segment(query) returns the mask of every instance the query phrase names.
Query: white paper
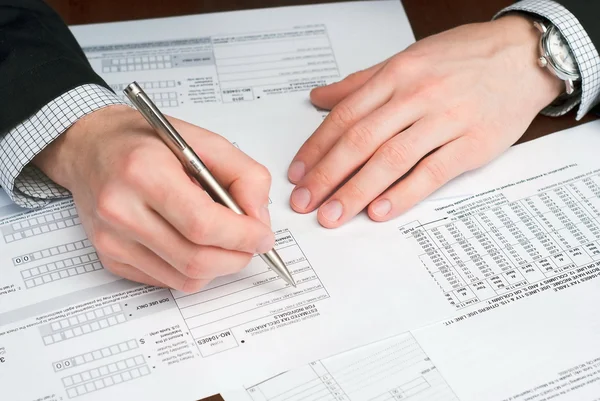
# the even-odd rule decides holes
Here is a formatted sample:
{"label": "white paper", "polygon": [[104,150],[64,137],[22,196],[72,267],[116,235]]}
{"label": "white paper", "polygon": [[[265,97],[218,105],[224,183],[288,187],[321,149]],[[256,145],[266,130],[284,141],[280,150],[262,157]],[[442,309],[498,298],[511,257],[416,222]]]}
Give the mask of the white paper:
{"label": "white paper", "polygon": [[261,382],[236,391],[229,391],[221,394],[226,401],[365,401],[417,400],[456,401],[457,399],[430,359],[410,333],[405,333],[355,350],[310,363],[301,368],[290,371]]}
{"label": "white paper", "polygon": [[[300,284],[298,290],[287,289],[257,257],[241,274],[217,280],[200,293],[191,295],[140,286],[110,275],[102,268],[79,223],[71,200],[57,202],[45,209],[26,214],[5,200],[0,200],[0,392],[10,400],[196,399],[235,387],[245,397],[256,397],[247,390],[269,377],[292,370],[281,382],[270,381],[263,388],[285,388],[315,360],[339,376],[344,364],[367,356],[376,362],[380,344],[348,354],[342,352],[387,338],[391,345],[408,340],[420,359],[415,367],[405,369],[401,360],[391,363],[403,371],[386,376],[382,382],[344,388],[349,399],[395,398],[407,393],[414,399],[427,399],[436,390],[442,400],[504,400],[566,376],[576,366],[594,365],[599,353],[592,341],[596,328],[593,305],[597,279],[571,285],[556,277],[573,272],[593,278],[594,246],[572,242],[592,239],[600,218],[594,208],[600,125],[594,123],[513,148],[491,165],[458,178],[399,219],[377,225],[362,214],[340,230],[321,229],[313,215],[300,215],[291,211],[287,203],[292,186],[286,179],[287,166],[298,148],[325,116],[308,103],[308,90],[385,59],[415,41],[399,2],[389,1],[323,5],[77,27],[72,28],[95,69],[118,91],[133,79],[143,84],[164,112],[218,132],[270,169],[273,175],[270,207],[279,250]],[[465,216],[486,203],[505,201],[509,218],[514,218],[512,205],[534,197],[574,179],[589,201],[564,199],[566,191],[556,193],[569,210],[559,217],[564,235],[545,234],[563,247],[564,259],[533,269],[526,269],[528,242],[538,247],[537,240],[513,234],[501,251],[506,261],[471,260],[470,237],[448,245],[418,240],[440,231],[446,238],[460,235],[448,223],[465,233]],[[562,397],[579,401],[595,391],[593,382]],[[564,342],[567,335],[575,339],[555,357],[539,357],[544,344],[553,351]],[[544,304],[562,308],[565,319],[551,322]],[[431,260],[442,256],[458,259],[446,266]],[[536,317],[545,319],[539,331],[528,330]],[[507,235],[522,222],[497,230]],[[502,337],[501,322],[513,336]],[[581,313],[570,314],[571,305],[579,305]],[[559,266],[568,257],[575,266]],[[529,333],[536,333],[537,337],[521,339]],[[370,377],[362,371],[356,379]]]}
{"label": "white paper", "polygon": [[[596,310],[600,300],[600,167],[596,152],[600,142],[600,122],[594,122],[514,147],[490,165],[461,177],[440,191],[439,199],[455,197],[467,188],[474,194],[445,205],[420,205],[399,219],[401,231],[438,287],[438,297],[445,299],[457,310],[453,317],[386,340],[304,366],[223,394],[226,401],[339,400],[388,399],[486,401],[570,401],[597,400],[600,393],[600,346],[597,340],[600,318]],[[370,363],[386,367],[385,380],[371,381]],[[399,383],[423,383],[420,393],[405,393]],[[356,373],[347,382],[344,364],[349,365],[358,360]],[[399,343],[411,344],[398,359],[394,356]],[[414,354],[415,366],[407,366],[407,355]],[[314,397],[306,387],[320,392]]]}
{"label": "white paper", "polygon": [[[453,318],[412,332],[461,401],[497,400],[501,401],[550,400],[571,401],[596,400],[600,394],[600,347],[597,340],[600,324],[597,310],[600,294],[600,166],[595,150],[600,144],[600,123],[594,122],[513,148],[490,166],[465,177],[471,187],[483,190],[477,196],[441,211],[422,214],[420,232],[405,230],[405,236],[415,239],[417,253],[450,303],[455,305],[458,313]],[[447,216],[447,221],[433,222]],[[412,222],[403,227],[415,227]]]}
{"label": "white paper", "polygon": [[[304,216],[291,212],[288,201],[291,188],[285,173],[295,151],[322,121],[324,114],[309,104],[308,92],[311,87],[335,80],[385,59],[415,41],[400,3],[387,1],[285,8],[78,27],[72,29],[94,67],[119,93],[124,85],[134,80],[142,84],[164,112],[218,132],[270,169],[273,179],[270,207],[278,249],[299,284],[296,290],[286,287],[258,257],[240,274],[215,280],[205,290],[193,295],[146,287],[119,279],[103,269],[84,232],[71,199],[27,214],[5,201],[0,209],[0,389],[12,400],[81,398],[86,400],[125,399],[196,399],[386,337],[452,316],[453,307],[437,296],[437,288],[412,255],[406,253],[397,226],[368,224],[364,217],[340,230],[327,230],[317,225],[314,215]],[[404,308],[415,301],[420,308]]]}

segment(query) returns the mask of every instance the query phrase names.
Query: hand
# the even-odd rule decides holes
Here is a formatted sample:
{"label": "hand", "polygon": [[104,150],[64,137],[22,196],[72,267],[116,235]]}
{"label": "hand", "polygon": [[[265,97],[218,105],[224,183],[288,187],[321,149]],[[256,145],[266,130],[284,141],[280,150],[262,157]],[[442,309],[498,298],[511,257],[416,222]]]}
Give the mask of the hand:
{"label": "hand", "polygon": [[164,286],[187,292],[195,292],[215,277],[236,272],[248,264],[254,253],[264,253],[275,245],[267,207],[270,182],[269,172],[220,136],[176,119],[171,122],[249,216],[241,216],[212,201],[202,188],[188,177],[179,161],[138,112],[126,106],[110,106],[84,117],[42,152],[34,161],[50,178],[71,191],[83,225],[103,264],[109,271],[131,280],[157,286]]}
{"label": "hand", "polygon": [[342,225],[366,207],[370,218],[376,221],[385,221],[397,216],[425,198],[445,183],[464,172],[481,166],[500,154],[521,136],[538,112],[553,101],[565,87],[561,81],[536,65],[539,35],[525,18],[518,16],[507,16],[492,22],[462,26],[418,42],[391,58],[366,70],[351,75],[340,82],[312,90],[311,99],[316,106],[332,110],[322,124],[300,149],[289,167],[288,178],[296,186],[291,196],[290,204],[296,212],[307,213],[319,208],[317,218],[324,227],[333,228]]}

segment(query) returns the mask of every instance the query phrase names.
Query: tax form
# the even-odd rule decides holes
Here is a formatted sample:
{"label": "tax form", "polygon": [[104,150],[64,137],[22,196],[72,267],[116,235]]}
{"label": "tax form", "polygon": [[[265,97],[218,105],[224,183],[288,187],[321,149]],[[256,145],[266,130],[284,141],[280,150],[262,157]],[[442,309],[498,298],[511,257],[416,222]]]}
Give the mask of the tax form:
{"label": "tax form", "polygon": [[355,350],[312,362],[304,366],[242,388],[221,393],[225,401],[390,401],[409,399],[416,401],[457,401],[456,396],[411,333],[403,334],[359,348]]}
{"label": "tax form", "polygon": [[448,196],[470,187],[474,194],[445,204],[422,204],[396,221],[400,235],[411,243],[420,263],[438,287],[438,296],[456,309],[453,317],[341,354],[315,361],[304,366],[224,393],[225,401],[361,401],[365,400],[508,401],[593,401],[600,395],[600,346],[597,340],[600,329],[600,315],[596,312],[600,299],[600,164],[595,151],[600,145],[600,122],[594,122],[514,147],[488,166],[465,175],[442,190]]}
{"label": "tax form", "polygon": [[[0,385],[3,399],[15,400],[196,399],[336,353],[409,329],[450,317],[453,310],[443,299],[429,302],[437,292],[424,270],[411,268],[419,262],[405,253],[396,227],[382,226],[382,238],[372,239],[377,226],[363,221],[335,232],[321,228],[313,216],[301,216],[289,210],[290,185],[284,173],[296,150],[321,122],[325,114],[308,102],[308,90],[374,64],[409,46],[415,40],[400,3],[391,0],[250,11],[133,22],[73,27],[73,32],[96,71],[120,94],[123,85],[136,79],[164,112],[220,133],[245,152],[267,166],[274,175],[270,206],[277,249],[298,283],[298,289],[289,288],[257,257],[238,275],[219,278],[198,293],[190,294],[144,286],[117,278],[105,271],[84,231],[72,199],[59,200],[42,209],[26,212],[4,200],[0,201]],[[414,300],[423,304],[419,309],[403,307]]]}
{"label": "tax form", "polygon": [[[497,400],[501,401],[550,400],[570,401],[597,400],[600,393],[600,347],[597,340],[600,327],[600,319],[596,310],[600,295],[600,166],[594,153],[600,144],[600,123],[594,122],[516,148],[482,171],[468,177],[471,187],[484,189],[474,197],[450,204],[423,216],[418,227],[412,221],[401,227],[403,234],[413,242],[422,263],[440,287],[440,291],[457,310],[455,317],[412,332],[416,339],[461,400]],[[535,161],[533,169],[518,160]],[[444,214],[448,221],[436,222]],[[515,171],[520,166],[526,175]]]}

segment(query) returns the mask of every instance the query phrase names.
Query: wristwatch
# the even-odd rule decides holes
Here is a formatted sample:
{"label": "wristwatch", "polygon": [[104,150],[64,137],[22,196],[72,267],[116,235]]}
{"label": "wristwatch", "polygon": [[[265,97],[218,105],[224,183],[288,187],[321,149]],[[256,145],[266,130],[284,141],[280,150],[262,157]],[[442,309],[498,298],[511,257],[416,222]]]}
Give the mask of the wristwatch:
{"label": "wristwatch", "polygon": [[575,90],[580,78],[579,70],[571,49],[563,36],[555,26],[541,21],[534,21],[534,25],[541,33],[539,44],[540,57],[538,59],[539,66],[547,69],[554,75],[565,82],[566,94],[571,95]]}

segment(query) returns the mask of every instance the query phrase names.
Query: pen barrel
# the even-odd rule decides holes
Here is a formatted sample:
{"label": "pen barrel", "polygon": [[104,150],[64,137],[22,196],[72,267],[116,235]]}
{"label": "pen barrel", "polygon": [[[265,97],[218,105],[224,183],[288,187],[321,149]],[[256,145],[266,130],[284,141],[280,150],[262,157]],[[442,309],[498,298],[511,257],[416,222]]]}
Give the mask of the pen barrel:
{"label": "pen barrel", "polygon": [[185,167],[189,173],[208,194],[214,201],[241,215],[245,214],[241,208],[215,178],[197,155],[149,98],[137,83],[135,82],[127,86],[124,92],[161,138],[172,151]]}
{"label": "pen barrel", "polygon": [[236,213],[242,215],[246,214],[241,208],[206,167],[193,151],[186,149],[183,153],[183,160],[189,172],[192,176],[214,201],[230,209]]}

